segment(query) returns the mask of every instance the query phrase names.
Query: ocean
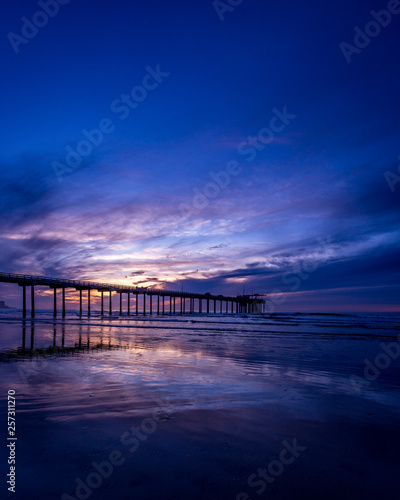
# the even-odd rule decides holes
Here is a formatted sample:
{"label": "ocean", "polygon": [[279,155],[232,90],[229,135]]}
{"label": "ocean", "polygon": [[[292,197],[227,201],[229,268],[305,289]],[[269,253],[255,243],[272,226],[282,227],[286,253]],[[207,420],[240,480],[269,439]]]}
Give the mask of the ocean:
{"label": "ocean", "polygon": [[[216,500],[285,499],[397,499],[400,458],[400,314],[375,313],[334,314],[280,313],[268,315],[250,315],[102,316],[95,310],[90,318],[69,312],[65,318],[53,318],[50,311],[38,311],[35,320],[22,319],[20,310],[0,311],[0,368],[2,448],[0,498],[28,499],[161,499]],[[15,427],[7,418],[11,403],[15,397]]]}

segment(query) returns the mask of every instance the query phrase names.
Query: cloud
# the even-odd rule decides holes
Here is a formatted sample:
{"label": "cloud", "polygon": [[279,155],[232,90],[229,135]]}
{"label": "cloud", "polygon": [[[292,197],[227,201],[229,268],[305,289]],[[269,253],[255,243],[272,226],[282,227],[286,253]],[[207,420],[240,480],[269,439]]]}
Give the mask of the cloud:
{"label": "cloud", "polygon": [[[323,252],[323,261],[315,272],[301,282],[300,293],[339,288],[393,286],[400,273],[396,260],[396,249],[399,233],[399,201],[386,187],[382,173],[377,168],[344,177],[327,171],[316,177],[314,164],[306,175],[300,170],[282,181],[279,168],[274,168],[260,179],[257,169],[246,177],[246,182],[235,183],[204,209],[183,222],[177,207],[185,196],[174,186],[155,195],[157,185],[141,184],[137,177],[133,187],[122,177],[99,163],[97,178],[87,171],[81,172],[62,185],[50,182],[43,173],[43,159],[34,156],[23,160],[18,175],[3,173],[1,189],[3,206],[10,217],[2,223],[2,232],[0,265],[2,270],[113,282],[121,282],[197,291],[236,294],[246,289],[264,293],[279,287],[285,293],[294,293],[281,279],[287,273],[295,273],[299,266],[322,261],[317,237],[332,239]],[[31,172],[28,183],[21,172]]]}
{"label": "cloud", "polygon": [[211,250],[225,248],[229,246],[226,244],[218,244],[220,245],[216,245],[208,248],[208,250]]}

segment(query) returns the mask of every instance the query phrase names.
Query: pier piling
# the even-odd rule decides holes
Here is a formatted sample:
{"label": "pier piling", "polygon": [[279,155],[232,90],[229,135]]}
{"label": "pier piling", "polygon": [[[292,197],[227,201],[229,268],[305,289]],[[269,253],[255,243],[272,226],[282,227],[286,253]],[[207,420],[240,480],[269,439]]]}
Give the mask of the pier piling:
{"label": "pier piling", "polygon": [[[0,282],[7,283],[15,283],[22,287],[22,315],[24,319],[27,314],[27,305],[26,288],[30,285],[31,303],[31,317],[35,318],[35,286],[46,286],[53,290],[53,316],[57,317],[57,290],[61,288],[62,300],[62,317],[66,316],[66,288],[72,288],[79,292],[79,316],[83,314],[82,292],[87,290],[87,315],[91,316],[91,290],[101,293],[101,314],[104,315],[104,292],[109,292],[109,313],[112,317],[112,292],[119,294],[119,315],[123,316],[123,294],[127,293],[127,315],[130,315],[130,293],[135,294],[135,303],[136,315],[139,315],[139,295],[143,296],[143,305],[141,312],[146,316],[146,295],[149,295],[149,305],[150,315],[155,314],[153,299],[157,295],[157,315],[166,315],[166,298],[169,302],[169,315],[177,314],[177,307],[176,300],[179,299],[179,314],[203,313],[203,301],[206,300],[205,309],[208,315],[212,312],[216,315],[219,301],[219,312],[228,314],[241,313],[258,314],[266,312],[266,300],[262,294],[240,295],[233,297],[212,294],[208,292],[204,294],[141,287],[64,279],[50,278],[40,276],[24,275],[0,272]],[[198,307],[196,307],[196,298],[198,302]],[[212,300],[214,305],[209,305]],[[162,307],[160,303],[162,298]]]}

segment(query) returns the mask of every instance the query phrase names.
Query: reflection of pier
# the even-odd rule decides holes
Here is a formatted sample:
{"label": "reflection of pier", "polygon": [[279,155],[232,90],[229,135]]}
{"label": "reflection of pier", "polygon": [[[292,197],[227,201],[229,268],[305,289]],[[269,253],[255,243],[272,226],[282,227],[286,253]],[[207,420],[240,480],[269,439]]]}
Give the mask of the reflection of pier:
{"label": "reflection of pier", "polygon": [[57,346],[57,332],[55,326],[53,330],[53,343],[47,347],[40,348],[34,346],[35,332],[34,322],[29,328],[23,321],[22,332],[22,345],[15,350],[0,353],[0,361],[8,361],[13,359],[26,358],[35,358],[49,356],[65,356],[89,352],[93,352],[115,350],[125,350],[129,348],[129,345],[112,344],[111,338],[105,341],[101,338],[100,341],[91,341],[89,334],[84,339],[81,331],[77,340],[73,346],[65,346],[65,327],[61,326],[61,344]]}
{"label": "reflection of pier", "polygon": [[233,297],[227,297],[220,295],[190,293],[159,289],[73,280],[60,279],[37,276],[13,274],[9,273],[0,273],[0,282],[15,283],[23,288],[23,318],[27,313],[26,288],[30,288],[31,309],[30,307],[31,316],[35,318],[35,286],[45,286],[54,290],[54,316],[57,316],[57,290],[61,290],[62,306],[62,316],[65,317],[66,309],[65,291],[72,288],[79,292],[79,315],[83,315],[83,291],[87,291],[87,316],[91,315],[91,291],[100,292],[101,300],[101,314],[104,315],[104,293],[108,294],[108,314],[112,316],[112,299],[113,293],[119,295],[119,314],[123,315],[123,294],[127,295],[127,315],[131,315],[131,298],[134,298],[135,314],[145,314],[148,309],[150,315],[157,313],[157,315],[176,314],[177,310],[182,314],[204,313],[203,312],[216,314],[219,304],[219,313],[265,313],[265,300],[259,295],[244,295]]}

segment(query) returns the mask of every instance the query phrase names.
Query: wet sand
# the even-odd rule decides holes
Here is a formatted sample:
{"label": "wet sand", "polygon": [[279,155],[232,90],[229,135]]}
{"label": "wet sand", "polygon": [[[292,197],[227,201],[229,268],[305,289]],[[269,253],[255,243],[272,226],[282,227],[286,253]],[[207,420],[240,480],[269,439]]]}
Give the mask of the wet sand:
{"label": "wet sand", "polygon": [[[400,460],[400,356],[395,356],[399,333],[399,316],[379,314],[332,315],[284,314],[263,317],[199,316],[153,319],[91,317],[82,319],[72,314],[56,320],[46,313],[39,314],[35,321],[22,322],[15,310],[0,314],[0,380],[2,404],[0,418],[6,431],[5,397],[10,388],[17,392],[17,493],[8,495],[6,480],[1,486],[0,498],[60,499],[65,498],[172,499],[176,498],[222,500],[275,499],[398,499],[397,483]],[[7,458],[4,453],[0,466],[3,479],[8,471]]]}

